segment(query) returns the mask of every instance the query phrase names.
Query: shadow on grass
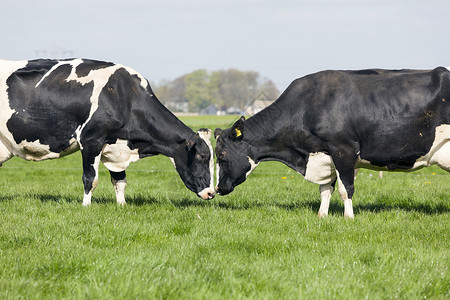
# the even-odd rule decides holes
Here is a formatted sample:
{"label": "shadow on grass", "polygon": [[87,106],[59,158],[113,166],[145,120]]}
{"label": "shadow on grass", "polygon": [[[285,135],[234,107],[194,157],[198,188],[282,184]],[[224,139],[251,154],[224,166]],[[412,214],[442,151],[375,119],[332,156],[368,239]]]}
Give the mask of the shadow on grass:
{"label": "shadow on grass", "polygon": [[[225,198],[218,198],[208,201],[200,199],[190,198],[180,198],[172,199],[153,197],[149,197],[142,195],[136,195],[125,198],[128,205],[140,206],[158,204],[170,204],[177,208],[202,207],[212,207],[227,210],[247,210],[257,208],[277,207],[284,210],[290,211],[294,211],[306,208],[316,213],[318,212],[320,205],[320,200],[316,199],[304,200],[296,202],[264,201],[265,202],[257,201],[254,202],[250,201],[239,202],[235,201],[229,201]],[[378,212],[398,210],[424,213],[427,214],[442,214],[450,212],[449,205],[443,202],[419,203],[407,199],[403,202],[398,202],[390,203],[388,198],[381,196],[373,203],[354,203],[354,210],[355,214],[362,212]],[[57,194],[40,194],[29,194],[27,197],[38,199],[42,202],[68,203],[77,202],[82,203],[82,198],[78,196],[72,196]],[[343,205],[340,200],[330,202],[329,211],[330,214],[343,214]],[[97,197],[93,196],[92,203],[107,204],[116,202],[115,197],[101,196]],[[0,196],[0,201],[14,200],[15,196]]]}
{"label": "shadow on grass", "polygon": [[[27,197],[32,197],[38,199],[42,202],[68,203],[77,202],[81,204],[83,199],[79,196],[70,196],[58,194],[31,194]],[[126,197],[127,204],[139,206],[145,205],[149,205],[160,202],[157,198],[151,197],[136,196],[132,197]],[[92,204],[98,203],[99,204],[103,204],[116,203],[116,198],[107,196],[97,196],[93,195],[91,201]]]}
{"label": "shadow on grass", "polygon": [[[214,207],[226,210],[247,210],[255,208],[276,207],[289,211],[293,211],[307,208],[313,212],[317,213],[320,207],[320,200],[305,200],[297,202],[281,203],[277,201],[257,202],[250,202],[239,203],[232,201],[226,201],[226,199],[207,201],[199,199],[192,199],[186,198],[179,200],[172,200],[171,202],[174,206],[179,208],[196,207]],[[410,211],[419,212],[427,214],[441,214],[450,212],[449,206],[442,203],[431,203],[427,204],[421,203],[396,203],[388,204],[384,203],[354,204],[354,211],[356,214],[363,211],[374,212],[378,212],[396,210]],[[330,202],[329,211],[330,214],[343,214],[344,210],[343,204],[342,204],[340,200]]]}
{"label": "shadow on grass", "polygon": [[394,204],[375,203],[371,204],[360,204],[354,205],[354,209],[355,215],[362,211],[377,212],[396,210],[410,211],[419,212],[426,214],[440,214],[449,213],[450,211],[449,207],[443,204],[439,204],[433,205],[435,204],[428,205],[420,203],[415,203],[410,205]]}
{"label": "shadow on grass", "polygon": [[[353,203],[355,215],[361,212],[378,212],[398,210],[413,212],[418,212],[426,214],[444,214],[450,212],[450,208],[448,204],[442,202],[440,203],[419,203],[411,201],[407,201],[400,203],[386,203],[385,199],[381,198],[374,203]],[[282,203],[277,201],[259,202],[253,202],[239,203],[220,201],[219,203],[215,203],[214,206],[224,209],[231,210],[243,210],[255,208],[272,207],[274,206],[289,211],[293,211],[303,209],[305,208],[317,213],[320,207],[320,199],[315,199],[313,200],[304,200],[296,202],[284,202]],[[342,202],[340,200],[336,201],[331,201],[329,207],[329,214],[343,215],[344,211],[344,207]]]}
{"label": "shadow on grass", "polygon": [[[163,204],[172,203],[175,207],[204,206],[208,205],[208,201],[201,201],[192,200],[188,198],[172,200],[163,199],[156,197],[151,197],[140,195],[126,197],[126,201],[127,205],[140,206],[156,204]],[[68,203],[77,202],[82,204],[82,197],[78,196],[70,196],[58,194],[51,194],[42,193],[38,194],[30,194],[26,196],[28,197],[38,199],[42,202]],[[116,203],[116,198],[108,196],[97,196],[93,195],[91,201],[92,204],[112,204]],[[5,200],[10,200],[15,198],[13,197],[0,197],[0,201]]]}
{"label": "shadow on grass", "polygon": [[16,197],[9,195],[7,196],[0,196],[0,202],[14,200]]}
{"label": "shadow on grass", "polygon": [[79,200],[83,200],[80,197],[57,194],[29,194],[28,197],[33,198],[39,199],[42,203],[48,202],[65,203],[82,202]]}

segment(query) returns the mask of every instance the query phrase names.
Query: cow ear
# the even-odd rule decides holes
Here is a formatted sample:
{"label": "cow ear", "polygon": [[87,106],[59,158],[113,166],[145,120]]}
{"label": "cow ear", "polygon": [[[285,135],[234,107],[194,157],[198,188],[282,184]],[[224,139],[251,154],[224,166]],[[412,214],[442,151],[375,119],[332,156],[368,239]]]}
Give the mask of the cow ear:
{"label": "cow ear", "polygon": [[222,129],[218,128],[216,128],[214,132],[214,135],[215,139],[218,139],[216,138],[222,134]]}
{"label": "cow ear", "polygon": [[196,134],[192,136],[187,139],[185,143],[186,147],[186,148],[188,152],[192,150],[195,145],[196,142],[195,137],[199,134]]}
{"label": "cow ear", "polygon": [[199,135],[201,137],[206,140],[210,140],[211,136],[211,130],[206,128],[202,128],[197,131],[197,132]]}
{"label": "cow ear", "polygon": [[243,139],[244,135],[244,127],[245,117],[243,116],[241,116],[241,118],[235,122],[231,129],[231,132],[230,132],[232,140],[237,140],[239,141]]}

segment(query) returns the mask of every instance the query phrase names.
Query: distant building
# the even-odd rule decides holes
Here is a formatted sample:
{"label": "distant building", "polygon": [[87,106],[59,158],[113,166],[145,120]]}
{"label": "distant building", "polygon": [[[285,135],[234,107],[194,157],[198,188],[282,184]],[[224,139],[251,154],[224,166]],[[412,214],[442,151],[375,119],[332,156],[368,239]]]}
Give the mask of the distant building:
{"label": "distant building", "polygon": [[55,59],[62,58],[69,58],[73,57],[73,51],[71,50],[65,49],[61,47],[57,46],[52,46],[44,49],[36,50],[36,56],[39,58],[57,58]]}
{"label": "distant building", "polygon": [[233,106],[232,106],[226,110],[226,114],[233,114],[242,115],[244,112],[240,108]]}
{"label": "distant building", "polygon": [[188,111],[188,102],[186,101],[182,102],[166,102],[165,105],[167,108],[173,112],[180,112],[187,113]]}
{"label": "distant building", "polygon": [[216,105],[212,104],[207,107],[207,108],[200,110],[200,115],[217,115],[219,111],[218,107]]}
{"label": "distant building", "polygon": [[253,101],[246,106],[244,111],[246,115],[250,115],[248,116],[254,115],[273,103],[275,101],[268,97],[264,91],[260,91],[257,95],[253,100]]}

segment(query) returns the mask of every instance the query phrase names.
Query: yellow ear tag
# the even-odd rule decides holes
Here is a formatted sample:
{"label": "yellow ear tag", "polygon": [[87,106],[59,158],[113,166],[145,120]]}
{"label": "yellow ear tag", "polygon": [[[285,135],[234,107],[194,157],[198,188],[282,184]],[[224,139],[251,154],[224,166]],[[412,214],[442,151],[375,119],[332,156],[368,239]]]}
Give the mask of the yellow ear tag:
{"label": "yellow ear tag", "polygon": [[238,137],[242,135],[241,131],[237,129],[235,129],[236,135],[236,137]]}

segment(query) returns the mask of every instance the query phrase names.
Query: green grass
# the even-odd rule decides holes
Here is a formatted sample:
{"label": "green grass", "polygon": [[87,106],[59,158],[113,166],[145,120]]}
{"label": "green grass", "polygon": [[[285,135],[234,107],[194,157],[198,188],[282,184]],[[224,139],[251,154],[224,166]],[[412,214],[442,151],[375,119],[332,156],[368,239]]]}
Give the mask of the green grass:
{"label": "green grass", "polygon": [[[177,299],[389,299],[450,299],[450,217],[450,175],[436,168],[425,169],[415,173],[384,173],[384,179],[379,179],[376,172],[361,170],[357,178],[354,200],[355,221],[343,219],[343,207],[337,192],[333,195],[328,219],[319,219],[316,214],[320,204],[318,186],[307,182],[300,176],[280,163],[270,162],[261,164],[248,179],[231,194],[208,201],[202,200],[186,189],[166,157],[153,157],[132,164],[128,170],[127,207],[117,206],[107,170],[102,166],[98,186],[93,195],[93,203],[89,208],[82,207],[81,157],[78,153],[59,160],[34,163],[16,159],[6,162],[0,170],[0,299],[34,299],[88,298],[97,299],[145,299],[154,298]],[[184,121],[195,129],[202,127],[226,127],[236,119],[201,119],[191,117]]]}

